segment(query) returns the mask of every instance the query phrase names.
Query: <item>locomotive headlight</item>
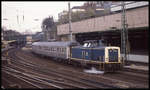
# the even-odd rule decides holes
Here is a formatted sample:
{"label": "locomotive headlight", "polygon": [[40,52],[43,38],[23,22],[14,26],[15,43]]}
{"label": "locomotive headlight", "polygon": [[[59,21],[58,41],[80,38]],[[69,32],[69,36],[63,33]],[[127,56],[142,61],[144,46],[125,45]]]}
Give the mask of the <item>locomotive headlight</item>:
{"label": "locomotive headlight", "polygon": [[108,58],[105,58],[105,62],[108,63]]}
{"label": "locomotive headlight", "polygon": [[121,57],[118,57],[119,60],[118,60],[120,64],[121,60]]}

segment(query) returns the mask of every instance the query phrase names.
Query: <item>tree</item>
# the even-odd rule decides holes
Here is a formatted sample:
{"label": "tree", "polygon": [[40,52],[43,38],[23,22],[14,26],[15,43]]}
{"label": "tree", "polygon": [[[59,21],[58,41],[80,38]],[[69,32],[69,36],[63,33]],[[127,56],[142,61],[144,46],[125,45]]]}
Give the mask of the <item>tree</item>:
{"label": "tree", "polygon": [[42,23],[42,27],[46,28],[46,29],[51,27],[54,26],[54,22],[53,17],[47,17],[49,18],[45,18]]}
{"label": "tree", "polygon": [[[75,9],[83,9],[86,11],[81,11],[71,12],[71,17],[72,17],[71,21],[74,22],[79,21],[84,19],[88,19],[91,18],[105,15],[110,13],[110,12],[109,8],[110,10],[111,1],[99,1],[95,2],[94,0],[94,2],[90,1],[90,2],[83,3],[85,4],[82,6],[76,6],[72,8]],[[68,14],[64,14],[66,15],[61,15],[61,18],[59,18],[59,24],[64,24],[69,23],[69,18]],[[103,10],[97,11],[99,10],[96,9],[105,9]]]}
{"label": "tree", "polygon": [[51,39],[56,39],[57,37],[56,33],[57,35],[57,30],[56,25],[53,19],[53,17],[47,17],[49,18],[45,18],[42,23],[42,30],[44,34],[44,40],[49,41]]}

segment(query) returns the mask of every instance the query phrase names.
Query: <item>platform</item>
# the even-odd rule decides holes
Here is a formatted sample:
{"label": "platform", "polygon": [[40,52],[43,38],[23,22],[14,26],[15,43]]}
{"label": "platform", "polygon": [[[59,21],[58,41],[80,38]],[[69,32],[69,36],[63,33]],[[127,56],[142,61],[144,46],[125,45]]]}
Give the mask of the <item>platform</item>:
{"label": "platform", "polygon": [[133,65],[128,66],[124,66],[124,68],[136,69],[141,70],[148,71],[149,70],[149,66],[142,66],[131,64]]}
{"label": "platform", "polygon": [[6,48],[2,48],[1,51],[2,52],[6,51],[13,48],[13,47],[10,46]]}
{"label": "platform", "polygon": [[31,50],[33,48],[29,47],[23,47],[22,50]]}
{"label": "platform", "polygon": [[[139,55],[129,54],[128,57],[129,55],[128,60],[130,61],[141,62],[145,63],[149,63],[149,56],[147,55]],[[124,54],[121,54],[122,57]]]}
{"label": "platform", "polygon": [[2,62],[2,66],[3,65],[11,64],[9,59],[5,57],[2,56],[2,60],[1,58]]}

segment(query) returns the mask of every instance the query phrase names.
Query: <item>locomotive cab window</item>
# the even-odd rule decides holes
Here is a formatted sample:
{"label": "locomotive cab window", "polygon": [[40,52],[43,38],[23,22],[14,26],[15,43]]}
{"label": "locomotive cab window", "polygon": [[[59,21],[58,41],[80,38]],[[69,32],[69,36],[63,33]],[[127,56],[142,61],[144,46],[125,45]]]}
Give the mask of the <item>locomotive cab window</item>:
{"label": "locomotive cab window", "polygon": [[112,51],[116,52],[119,50],[115,49]]}
{"label": "locomotive cab window", "polygon": [[86,43],[82,46],[84,47],[87,47],[88,43]]}
{"label": "locomotive cab window", "polygon": [[87,47],[91,47],[91,43],[89,43]]}

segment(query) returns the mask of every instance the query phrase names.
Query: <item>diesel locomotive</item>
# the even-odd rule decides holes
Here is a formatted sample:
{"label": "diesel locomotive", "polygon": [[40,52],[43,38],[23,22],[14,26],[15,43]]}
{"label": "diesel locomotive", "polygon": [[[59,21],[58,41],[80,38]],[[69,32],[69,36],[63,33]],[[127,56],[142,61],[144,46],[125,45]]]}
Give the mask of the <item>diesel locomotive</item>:
{"label": "diesel locomotive", "polygon": [[103,70],[105,72],[112,72],[116,71],[121,70],[122,66],[122,64],[120,56],[120,48],[115,46],[106,46],[100,41],[89,40],[84,42],[84,45],[80,45],[79,43],[75,42],[69,42],[71,41],[65,42],[34,42],[32,45],[32,52],[42,55],[52,57],[57,59],[55,60],[60,60],[64,61],[68,63],[77,63],[83,66],[92,66],[98,68],[99,70]]}

